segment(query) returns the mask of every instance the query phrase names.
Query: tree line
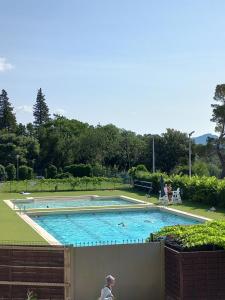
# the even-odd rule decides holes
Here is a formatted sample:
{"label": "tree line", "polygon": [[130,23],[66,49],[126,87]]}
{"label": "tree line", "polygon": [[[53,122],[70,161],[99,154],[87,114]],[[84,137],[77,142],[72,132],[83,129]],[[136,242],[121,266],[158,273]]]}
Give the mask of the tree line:
{"label": "tree line", "polygon": [[[61,178],[71,176],[75,176],[73,172],[76,169],[89,168],[91,176],[104,176],[109,173],[113,173],[126,171],[140,164],[144,164],[150,172],[152,169],[152,143],[154,138],[155,144],[156,170],[168,173],[186,174],[188,170],[188,149],[189,139],[187,134],[174,129],[167,129],[162,135],[145,134],[141,135],[131,131],[119,128],[112,124],[94,126],[75,119],[69,119],[61,115],[56,115],[50,116],[49,109],[44,95],[41,89],[39,89],[33,107],[33,114],[34,118],[33,123],[23,124],[17,122],[16,115],[10,100],[6,91],[2,90],[0,97],[0,178],[15,179],[18,175],[20,179],[28,179],[35,175],[51,178]],[[213,141],[209,141],[206,145],[195,145],[193,141],[193,159],[194,163],[193,168],[194,173],[201,175],[212,175],[219,176],[222,169],[216,148]],[[17,162],[19,167],[19,173],[16,175],[17,167]]]}

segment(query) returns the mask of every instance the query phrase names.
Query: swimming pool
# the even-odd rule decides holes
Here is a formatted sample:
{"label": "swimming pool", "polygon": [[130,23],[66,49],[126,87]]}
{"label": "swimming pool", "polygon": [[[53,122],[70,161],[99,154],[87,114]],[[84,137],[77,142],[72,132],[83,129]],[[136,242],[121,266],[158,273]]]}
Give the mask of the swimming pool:
{"label": "swimming pool", "polygon": [[162,211],[155,209],[156,210],[132,211],[127,211],[86,213],[59,214],[51,215],[32,216],[31,218],[39,225],[43,228],[62,244],[70,244],[77,245],[91,243],[89,244],[110,243],[127,243],[138,242],[138,240],[144,240],[152,233],[157,231],[161,228],[165,226],[180,224],[196,224],[200,222],[194,219]]}
{"label": "swimming pool", "polygon": [[13,204],[19,209],[23,209],[27,210],[32,209],[44,209],[48,208],[53,209],[58,208],[79,207],[101,206],[127,205],[133,204],[137,204],[139,202],[134,202],[130,200],[130,201],[121,197],[97,197],[91,196],[89,197],[72,198],[56,199],[40,199],[22,200],[17,200],[13,201]]}

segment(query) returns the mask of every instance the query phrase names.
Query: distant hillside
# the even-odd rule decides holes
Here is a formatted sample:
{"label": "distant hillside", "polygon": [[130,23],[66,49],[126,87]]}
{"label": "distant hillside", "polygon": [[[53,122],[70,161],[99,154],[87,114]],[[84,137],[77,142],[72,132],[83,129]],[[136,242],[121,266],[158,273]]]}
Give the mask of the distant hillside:
{"label": "distant hillside", "polygon": [[217,136],[209,133],[207,134],[205,134],[194,138],[195,143],[197,144],[201,144],[205,145],[207,143],[207,139],[210,138],[217,138]]}

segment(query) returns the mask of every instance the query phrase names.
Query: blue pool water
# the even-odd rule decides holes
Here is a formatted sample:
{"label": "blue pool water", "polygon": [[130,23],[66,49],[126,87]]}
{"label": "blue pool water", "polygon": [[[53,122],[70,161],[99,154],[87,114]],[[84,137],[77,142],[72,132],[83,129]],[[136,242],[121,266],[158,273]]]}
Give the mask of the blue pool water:
{"label": "blue pool water", "polygon": [[123,199],[119,197],[109,198],[99,198],[101,197],[95,198],[91,198],[90,196],[90,198],[64,199],[58,199],[52,200],[48,199],[42,200],[35,200],[28,202],[22,201],[24,202],[19,203],[19,201],[14,202],[18,208],[24,209],[37,209],[56,208],[78,207],[91,206],[98,206],[119,205],[125,205],[134,204],[134,203],[128,200]]}
{"label": "blue pool water", "polygon": [[127,241],[146,239],[149,235],[149,234],[157,231],[161,228],[165,226],[180,224],[197,224],[199,222],[192,219],[157,210],[151,211],[135,211],[88,213],[81,213],[49,215],[37,216],[32,219],[41,226],[59,241],[63,244],[72,244],[87,243],[112,242],[123,243]]}

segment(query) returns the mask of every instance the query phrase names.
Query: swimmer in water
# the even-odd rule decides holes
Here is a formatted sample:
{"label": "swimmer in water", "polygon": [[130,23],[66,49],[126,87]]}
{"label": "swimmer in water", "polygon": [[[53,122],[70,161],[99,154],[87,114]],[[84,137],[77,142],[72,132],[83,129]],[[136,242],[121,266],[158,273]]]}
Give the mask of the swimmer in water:
{"label": "swimmer in water", "polygon": [[118,224],[118,226],[122,225],[120,226],[125,227],[125,224],[122,222]]}

